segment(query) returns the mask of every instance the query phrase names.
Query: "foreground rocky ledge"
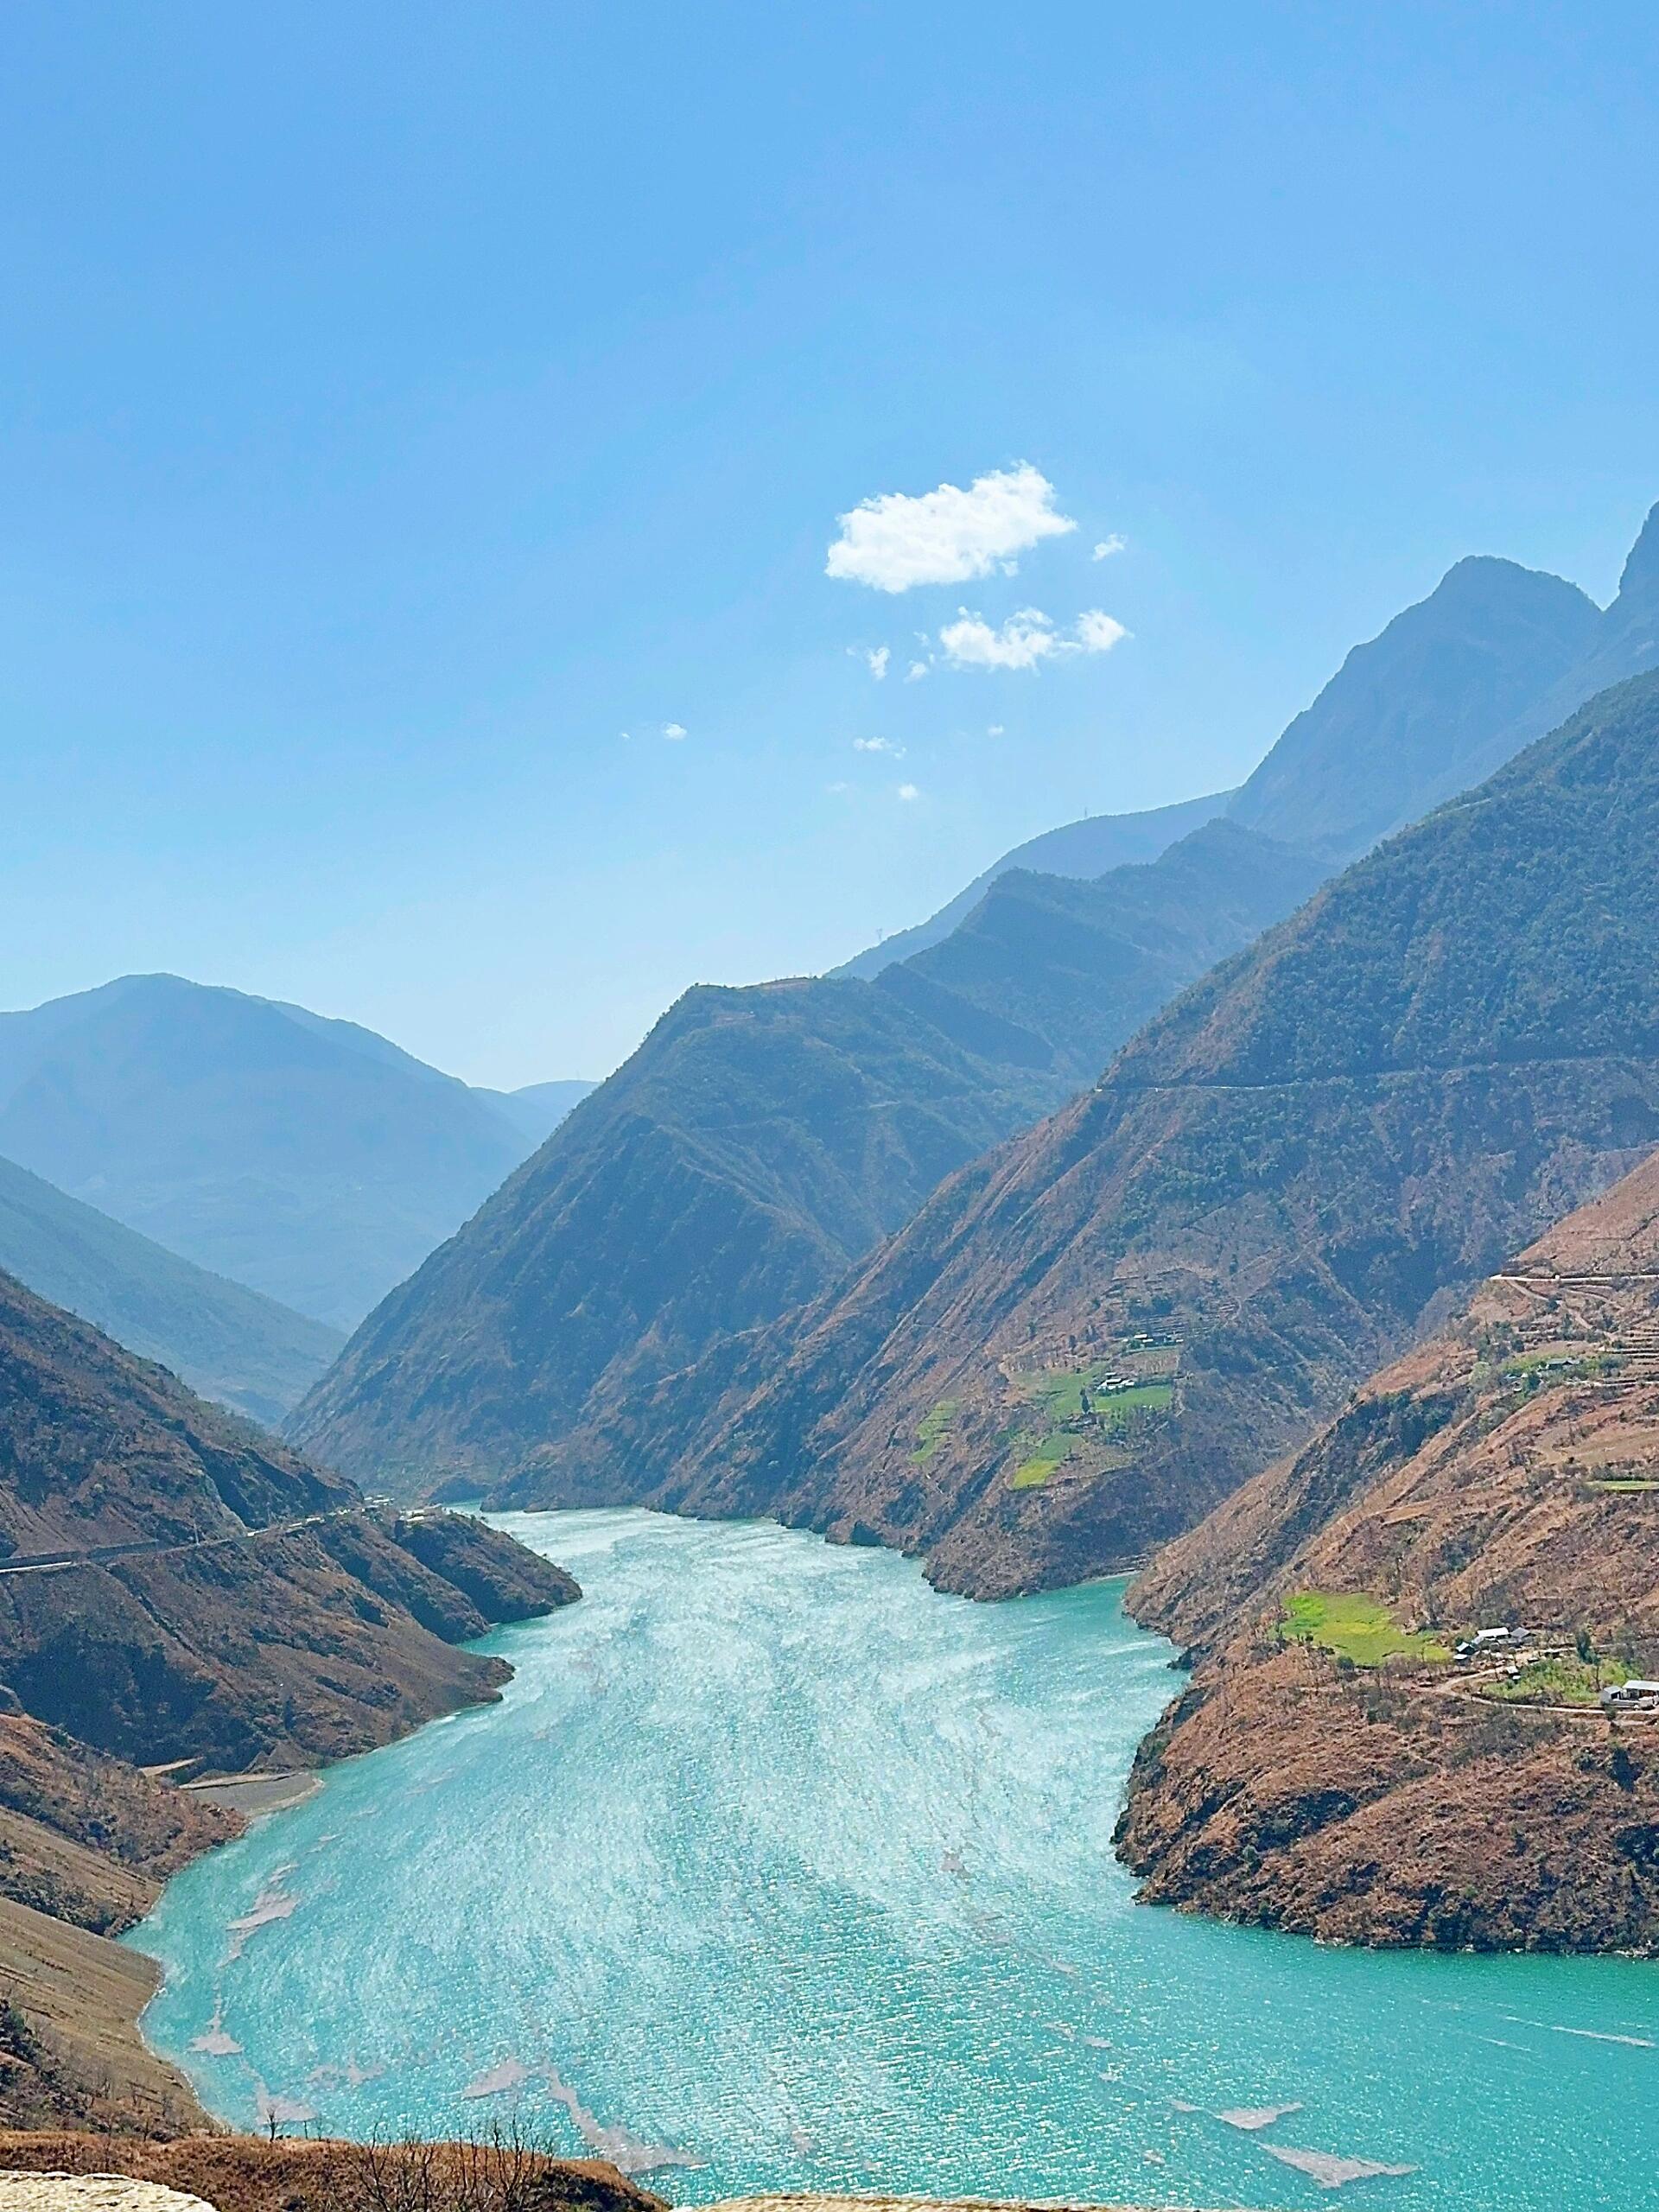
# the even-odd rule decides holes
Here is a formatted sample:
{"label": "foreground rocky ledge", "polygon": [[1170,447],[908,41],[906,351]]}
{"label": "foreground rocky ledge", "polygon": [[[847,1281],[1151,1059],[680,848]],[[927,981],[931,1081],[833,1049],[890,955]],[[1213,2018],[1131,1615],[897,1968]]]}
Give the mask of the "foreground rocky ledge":
{"label": "foreground rocky ledge", "polygon": [[[79,2134],[0,2133],[0,2212],[667,2212],[667,2207],[604,2162],[556,2159],[516,2149],[453,2144],[406,2144],[379,2148],[335,2142],[269,2141],[234,2136],[198,2137],[166,2144]],[[800,2193],[725,2199],[705,2212],[1027,2212],[1024,2205],[990,2200]],[[1152,2212],[1149,2207],[1102,2206],[1091,2212]],[[1043,2212],[1088,2212],[1046,2199]]]}
{"label": "foreground rocky ledge", "polygon": [[0,2212],[215,2212],[198,2197],[181,2194],[160,2184],[109,2175],[79,2176],[64,2173],[0,2172]]}

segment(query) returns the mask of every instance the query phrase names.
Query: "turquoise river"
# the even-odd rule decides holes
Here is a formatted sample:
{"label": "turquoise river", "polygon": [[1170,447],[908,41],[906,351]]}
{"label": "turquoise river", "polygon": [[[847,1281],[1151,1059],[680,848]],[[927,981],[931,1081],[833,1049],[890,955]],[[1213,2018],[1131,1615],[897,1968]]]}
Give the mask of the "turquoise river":
{"label": "turquoise river", "polygon": [[559,2147],[616,2155],[677,2203],[760,2190],[867,2189],[1219,2208],[1362,2203],[1399,2212],[1652,2212],[1659,2206],[1659,1968],[1628,1961],[1366,1955],[1139,1908],[1109,1841],[1135,1743],[1178,1685],[1168,1647],[1126,1620],[1116,1585],[988,1606],[933,1592],[913,1562],[768,1526],[689,1523],[636,1511],[504,1516],[503,1525],[578,1573],[584,1602],[491,1640],[518,1670],[501,1702],[331,1770],[320,1790],[183,1872],[132,1940],[165,1965],[145,2031],[225,2118],[356,2134],[519,2128]]}

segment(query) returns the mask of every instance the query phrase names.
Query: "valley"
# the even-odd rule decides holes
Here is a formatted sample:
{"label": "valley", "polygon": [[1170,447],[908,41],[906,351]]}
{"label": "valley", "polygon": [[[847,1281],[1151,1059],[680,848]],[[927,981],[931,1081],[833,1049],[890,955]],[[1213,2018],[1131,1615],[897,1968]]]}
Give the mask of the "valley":
{"label": "valley", "polygon": [[1659,10],[1001,6],[162,6],[80,0],[0,21],[3,1004],[0,1004],[0,2212],[1659,2212]]}

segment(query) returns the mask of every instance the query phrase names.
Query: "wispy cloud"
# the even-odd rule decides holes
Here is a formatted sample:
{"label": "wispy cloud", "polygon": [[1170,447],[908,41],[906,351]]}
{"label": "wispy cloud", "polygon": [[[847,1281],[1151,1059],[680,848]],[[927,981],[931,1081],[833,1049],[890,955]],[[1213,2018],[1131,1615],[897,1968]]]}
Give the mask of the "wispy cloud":
{"label": "wispy cloud", "polygon": [[931,664],[925,660],[913,659],[909,664],[904,679],[905,683],[914,683],[922,680],[929,674]]}
{"label": "wispy cloud", "polygon": [[906,748],[882,736],[867,738],[856,737],[852,740],[853,749],[869,753],[883,753],[897,759],[904,758]]}
{"label": "wispy cloud", "polygon": [[1121,533],[1112,532],[1094,545],[1090,557],[1095,562],[1102,561],[1124,550],[1127,543],[1126,538]]}
{"label": "wispy cloud", "polygon": [[964,609],[937,635],[950,668],[1039,668],[1045,661],[1069,659],[1077,652],[1109,652],[1128,632],[1122,624],[1090,605],[1069,631],[1061,631],[1039,606],[1022,606],[1019,613],[997,625]]}
{"label": "wispy cloud", "polygon": [[1027,670],[1039,667],[1044,661],[1109,651],[1128,634],[1123,626],[1098,609],[1082,613],[1070,632],[1062,632],[1044,611],[1028,607],[1008,616],[999,627],[963,607],[956,620],[940,629],[938,642],[950,666],[962,669]]}
{"label": "wispy cloud", "polygon": [[886,645],[866,652],[864,657],[872,676],[878,682],[885,679],[890,658],[890,650]]}
{"label": "wispy cloud", "polygon": [[907,803],[918,799],[920,796],[919,789],[915,784],[906,782],[897,786],[897,795],[900,801]]}
{"label": "wispy cloud", "polygon": [[948,482],[918,497],[898,493],[874,496],[838,518],[841,533],[829,549],[824,573],[896,594],[921,585],[963,582],[1000,570],[1012,574],[1019,556],[1045,539],[1076,530],[1076,522],[1057,511],[1055,488],[1035,467],[1023,463],[977,477],[965,490]]}
{"label": "wispy cloud", "polygon": [[1011,615],[998,627],[963,608],[957,620],[941,628],[938,643],[954,667],[1019,670],[1034,667],[1059,651],[1061,641],[1050,618],[1038,609],[1026,609]]}
{"label": "wispy cloud", "polygon": [[999,737],[1005,734],[1005,726],[999,724],[988,725],[987,734],[991,737]]}
{"label": "wispy cloud", "polygon": [[662,735],[665,740],[677,742],[684,740],[688,734],[686,727],[676,721],[669,721],[663,726]]}

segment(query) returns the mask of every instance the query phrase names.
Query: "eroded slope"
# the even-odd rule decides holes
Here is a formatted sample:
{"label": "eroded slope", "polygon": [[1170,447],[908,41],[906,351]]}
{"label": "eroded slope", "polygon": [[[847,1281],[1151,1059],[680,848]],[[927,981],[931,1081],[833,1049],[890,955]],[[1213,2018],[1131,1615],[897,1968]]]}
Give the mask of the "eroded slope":
{"label": "eroded slope", "polygon": [[[1608,1725],[1594,1703],[1598,1682],[1659,1671],[1659,1158],[1557,1227],[1478,1290],[1449,1327],[1365,1385],[1340,1416],[1293,1459],[1267,1471],[1154,1565],[1130,1598],[1140,1617],[1207,1648],[1192,1681],[1139,1757],[1120,1845],[1152,1898],[1346,1940],[1652,1951],[1659,1948],[1659,1720]],[[1341,1621],[1361,1599],[1399,1631],[1393,1653],[1337,1631],[1294,1641],[1283,1609],[1300,1592],[1300,1614]],[[1459,1669],[1443,1655],[1479,1625],[1525,1627],[1529,1646]]]}

